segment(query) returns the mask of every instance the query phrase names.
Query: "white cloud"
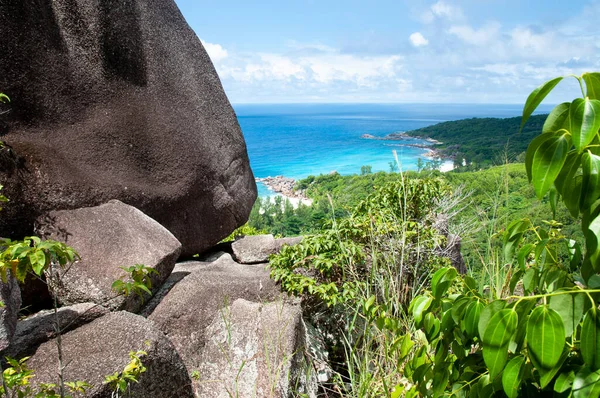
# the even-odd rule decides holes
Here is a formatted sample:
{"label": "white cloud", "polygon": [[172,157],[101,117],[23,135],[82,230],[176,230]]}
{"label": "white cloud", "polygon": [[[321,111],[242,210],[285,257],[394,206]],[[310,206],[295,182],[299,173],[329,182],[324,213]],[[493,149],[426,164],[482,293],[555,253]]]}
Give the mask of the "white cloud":
{"label": "white cloud", "polygon": [[468,25],[459,25],[451,26],[447,33],[449,33],[456,36],[465,43],[477,46],[482,46],[488,44],[494,40],[497,40],[500,32],[501,25],[497,22],[489,22],[480,29],[475,29]]}
{"label": "white cloud", "polygon": [[222,46],[218,44],[214,44],[203,41],[201,42],[204,46],[213,63],[217,63],[228,57],[228,52]]}
{"label": "white cloud", "polygon": [[421,22],[428,24],[432,23],[437,19],[446,19],[450,21],[458,21],[464,19],[464,16],[461,8],[450,4],[443,0],[439,0],[439,1],[431,5],[421,16]]}
{"label": "white cloud", "polygon": [[419,32],[415,32],[411,34],[409,38],[411,42],[414,47],[418,47],[425,46],[429,44],[429,41]]}

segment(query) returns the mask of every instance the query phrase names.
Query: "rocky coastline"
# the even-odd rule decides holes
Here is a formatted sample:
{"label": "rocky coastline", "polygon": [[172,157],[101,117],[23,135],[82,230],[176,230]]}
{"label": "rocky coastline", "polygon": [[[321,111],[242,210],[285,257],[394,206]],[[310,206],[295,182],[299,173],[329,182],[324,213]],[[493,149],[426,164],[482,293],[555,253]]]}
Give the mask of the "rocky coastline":
{"label": "rocky coastline", "polygon": [[270,177],[256,178],[256,181],[264,184],[267,188],[293,202],[300,202],[307,205],[312,204],[312,200],[306,196],[304,190],[295,190],[296,180],[290,177],[278,176],[273,177],[269,176]]}
{"label": "rocky coastline", "polygon": [[413,137],[404,132],[394,132],[381,137],[376,136],[366,133],[361,136],[361,139],[389,141],[402,141],[418,139],[427,142],[427,144],[416,144],[412,143],[400,144],[388,144],[391,146],[404,146],[422,149],[426,151],[422,156],[429,159],[450,160],[439,151],[432,146],[443,144],[442,142],[429,138],[420,138]]}

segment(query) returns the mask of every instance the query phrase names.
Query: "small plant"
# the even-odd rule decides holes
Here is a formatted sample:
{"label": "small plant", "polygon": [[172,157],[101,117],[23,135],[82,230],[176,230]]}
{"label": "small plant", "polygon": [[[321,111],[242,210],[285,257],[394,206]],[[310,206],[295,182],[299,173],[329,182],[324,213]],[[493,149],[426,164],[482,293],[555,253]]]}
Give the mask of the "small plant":
{"label": "small plant", "polygon": [[113,391],[112,397],[117,398],[131,395],[130,387],[131,383],[137,383],[139,378],[142,373],[146,372],[146,368],[142,362],[142,358],[148,354],[144,351],[140,350],[136,352],[130,352],[130,361],[124,368],[122,372],[116,372],[112,375],[106,376],[103,383],[109,385]]}
{"label": "small plant", "polygon": [[[152,286],[151,276],[159,273],[154,268],[148,267],[142,264],[138,264],[128,267],[120,267],[128,274],[112,283],[112,289],[119,294],[122,294],[128,296],[133,293],[138,295],[143,302],[144,298],[144,293],[150,295],[152,294],[151,290]],[[124,278],[130,279],[125,282]]]}

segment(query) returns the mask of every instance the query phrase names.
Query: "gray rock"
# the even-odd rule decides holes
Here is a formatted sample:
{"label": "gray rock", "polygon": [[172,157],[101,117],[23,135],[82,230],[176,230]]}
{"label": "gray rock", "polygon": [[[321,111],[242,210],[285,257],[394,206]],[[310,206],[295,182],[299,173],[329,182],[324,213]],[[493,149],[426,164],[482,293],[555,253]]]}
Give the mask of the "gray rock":
{"label": "gray rock", "polygon": [[18,315],[21,305],[21,294],[18,282],[9,273],[6,284],[0,280],[0,299],[4,305],[0,309],[0,351],[5,350],[10,345],[17,326]]}
{"label": "gray rock", "polygon": [[55,317],[54,310],[41,311],[33,315],[19,321],[17,324],[13,342],[3,355],[15,358],[19,358],[29,355],[41,344],[55,336],[55,322],[57,318],[61,330],[63,334],[80,326],[90,322],[108,313],[108,309],[93,303],[82,303],[71,306],[59,308]]}
{"label": "gray rock", "polygon": [[[104,377],[122,370],[130,362],[129,354],[132,351],[144,350],[148,355],[141,359],[147,371],[141,375],[137,383],[131,383],[131,396],[148,398],[183,397],[193,397],[191,383],[184,365],[171,342],[145,318],[128,312],[116,312],[104,316],[62,336],[63,355],[66,366],[64,373],[65,381],[85,381],[93,385],[87,396],[91,398],[111,397],[110,387],[103,383]],[[32,382],[36,387],[41,383],[57,383],[57,354],[55,341],[48,341],[40,346],[28,362],[29,367],[36,372]]]}
{"label": "gray rock", "polygon": [[76,0],[31,1],[7,0],[0,3],[0,89],[12,99],[9,113],[3,116],[0,131],[9,147],[0,153],[0,179],[5,187],[3,193],[11,199],[0,219],[0,236],[15,237],[30,234],[36,217],[49,211],[97,206],[114,198],[138,208],[171,231],[183,245],[183,256],[199,253],[212,246],[246,221],[256,197],[256,186],[247,156],[246,146],[235,114],[223,90],[217,74],[203,46],[172,0]]}
{"label": "gray rock", "polygon": [[[199,369],[201,362],[201,352],[209,337],[204,332],[220,309],[226,307],[239,298],[255,302],[273,301],[283,294],[270,278],[264,264],[258,265],[241,265],[234,262],[229,254],[225,254],[213,263],[188,262],[183,270],[178,264],[178,269],[171,277],[179,279],[181,275],[174,274],[190,272],[184,278],[174,284],[153,310],[144,312],[172,341],[182,358],[189,372]],[[160,290],[155,296],[164,295]]]}
{"label": "gray rock", "polygon": [[277,247],[273,235],[270,234],[266,235],[246,236],[233,242],[232,245],[233,255],[237,262],[244,264],[252,264],[269,262],[268,261],[269,256],[277,251]]}
{"label": "gray rock", "polygon": [[197,396],[212,398],[226,398],[234,396],[247,397],[281,397],[296,396],[305,392],[303,384],[296,383],[299,372],[294,367],[297,357],[304,358],[304,347],[298,345],[302,338],[302,320],[300,306],[287,304],[282,302],[262,303],[254,303],[239,298],[229,306],[221,308],[205,331],[208,339],[202,351],[202,362],[198,370],[201,377],[195,382]]}
{"label": "gray rock", "polygon": [[124,309],[135,312],[141,308],[141,301],[136,294],[114,298],[115,294],[111,287],[113,282],[126,274],[120,267],[141,264],[155,269],[158,273],[152,276],[153,290],[157,290],[170,274],[180,253],[181,245],[173,235],[158,223],[135,208],[119,201],[115,200],[100,206],[73,210],[53,211],[39,221],[39,234],[44,237],[62,241],[74,248],[81,255],[81,260],[77,261],[67,270],[59,270],[58,275],[48,280],[56,291],[61,304],[68,305],[84,302],[91,302],[104,305],[111,309]]}

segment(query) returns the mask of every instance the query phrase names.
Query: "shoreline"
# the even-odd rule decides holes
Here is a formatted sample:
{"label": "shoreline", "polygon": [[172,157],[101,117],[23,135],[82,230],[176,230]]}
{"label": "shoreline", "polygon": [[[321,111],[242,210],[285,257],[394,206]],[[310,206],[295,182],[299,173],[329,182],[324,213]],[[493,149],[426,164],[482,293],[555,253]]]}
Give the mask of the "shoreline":
{"label": "shoreline", "polygon": [[293,190],[296,183],[295,179],[289,177],[285,177],[280,175],[280,176],[271,177],[255,178],[255,181],[264,185],[269,190],[273,192],[277,195],[281,196],[285,199],[289,200],[292,205],[296,208],[298,207],[300,203],[308,206],[312,205],[313,201],[312,199],[308,198],[302,190],[299,191]]}

